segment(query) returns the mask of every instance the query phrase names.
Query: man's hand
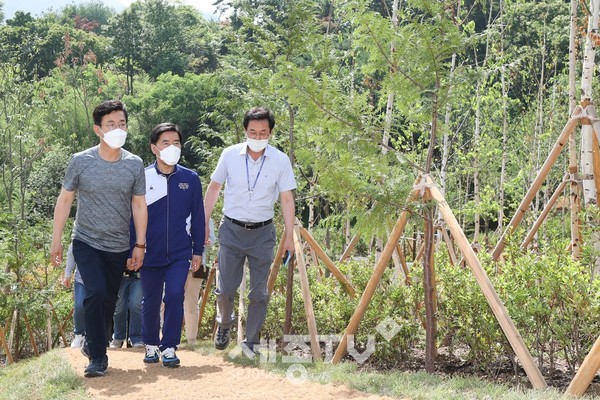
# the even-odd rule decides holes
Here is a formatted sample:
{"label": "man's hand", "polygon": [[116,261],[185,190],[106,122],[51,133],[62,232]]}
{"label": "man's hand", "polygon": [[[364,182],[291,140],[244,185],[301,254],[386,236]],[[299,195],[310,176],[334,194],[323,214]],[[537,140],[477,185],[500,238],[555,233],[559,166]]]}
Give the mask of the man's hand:
{"label": "man's hand", "polygon": [[71,286],[71,281],[72,277],[70,275],[69,277],[65,277],[62,279],[62,283],[65,288],[70,288]]}
{"label": "man's hand", "polygon": [[55,243],[53,242],[51,246],[50,253],[50,259],[51,263],[55,266],[59,266],[62,262],[63,256],[63,246],[61,242]]}
{"label": "man's hand", "polygon": [[191,263],[192,270],[195,272],[198,270],[202,263],[202,256],[198,255],[193,255]]}
{"label": "man's hand", "polygon": [[145,249],[136,247],[134,247],[130,261],[130,268],[128,265],[128,269],[133,271],[137,271],[142,267],[145,254]]}

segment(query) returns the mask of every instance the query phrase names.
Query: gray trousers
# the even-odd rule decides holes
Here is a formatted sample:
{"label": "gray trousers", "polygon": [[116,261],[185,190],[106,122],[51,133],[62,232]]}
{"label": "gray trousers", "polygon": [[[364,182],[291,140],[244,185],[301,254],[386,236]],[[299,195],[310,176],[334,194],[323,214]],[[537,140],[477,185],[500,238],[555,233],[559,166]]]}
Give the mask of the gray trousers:
{"label": "gray trousers", "polygon": [[233,322],[234,299],[242,280],[245,260],[248,260],[250,275],[250,290],[248,296],[249,301],[246,328],[246,341],[252,343],[260,343],[259,334],[266,318],[268,299],[269,299],[267,283],[271,265],[274,257],[274,250],[276,239],[274,224],[251,230],[247,230],[243,227],[239,226],[224,218],[219,228],[219,250],[218,261],[219,276],[215,292],[217,299],[218,314],[217,321],[221,327],[227,328],[231,326]]}

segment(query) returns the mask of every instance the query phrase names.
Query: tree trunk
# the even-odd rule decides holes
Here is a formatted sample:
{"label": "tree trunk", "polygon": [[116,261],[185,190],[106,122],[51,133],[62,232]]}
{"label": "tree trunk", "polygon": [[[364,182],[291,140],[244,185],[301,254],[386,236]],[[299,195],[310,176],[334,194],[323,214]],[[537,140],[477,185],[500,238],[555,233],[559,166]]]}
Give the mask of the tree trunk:
{"label": "tree trunk", "polygon": [[[595,64],[596,41],[598,38],[598,34],[600,7],[600,0],[590,0],[590,9],[591,15],[588,20],[588,29],[587,33],[582,73],[581,91],[581,104],[592,104],[592,86]],[[589,120],[582,121],[580,160],[582,172],[583,192],[585,205],[591,204],[596,202],[596,195],[594,178],[592,150],[593,142],[592,138],[593,130]],[[572,204],[572,219],[571,226],[572,230],[571,234],[572,238],[572,255],[574,259],[579,259],[580,255],[579,210],[579,204]],[[595,236],[593,246],[598,247],[598,237]],[[579,201],[579,197],[571,196],[573,201]],[[572,184],[572,192],[578,189]]]}
{"label": "tree trunk", "polygon": [[[506,65],[503,64],[501,68],[501,79],[502,101],[502,153],[500,177],[499,191],[498,195],[499,199],[498,224],[497,232],[503,232],[503,217],[505,198],[505,183],[506,175],[507,153],[508,131],[508,85],[506,81]],[[504,12],[504,0],[500,0],[499,2],[500,12],[500,51],[502,56],[504,56]]]}

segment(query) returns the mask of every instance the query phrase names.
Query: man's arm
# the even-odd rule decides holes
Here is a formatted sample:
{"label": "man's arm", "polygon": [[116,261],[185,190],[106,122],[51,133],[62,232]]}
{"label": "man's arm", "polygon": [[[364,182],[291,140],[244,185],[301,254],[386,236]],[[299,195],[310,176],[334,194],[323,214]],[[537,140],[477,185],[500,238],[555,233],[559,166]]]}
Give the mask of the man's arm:
{"label": "man's arm", "polygon": [[[146,245],[146,232],[148,220],[148,214],[146,202],[144,195],[134,195],[132,198],[132,214],[136,237],[136,243]],[[142,266],[145,253],[145,248],[134,247],[132,251],[131,262],[131,268],[136,271],[140,269]]]}
{"label": "man's arm", "polygon": [[221,189],[222,185],[212,180],[208,186],[204,195],[204,202],[205,224],[205,243],[208,243],[210,235],[209,221],[210,221],[213,211]]}
{"label": "man's arm", "polygon": [[285,228],[283,242],[283,247],[284,253],[287,249],[292,255],[294,252],[293,232],[295,220],[295,202],[292,190],[289,191],[281,192],[280,197],[282,213],[284,221]]}
{"label": "man's arm", "polygon": [[74,191],[67,191],[66,189],[62,188],[56,203],[54,212],[53,227],[52,240],[50,252],[50,260],[56,267],[62,263],[63,255],[62,236],[65,224],[69,216],[70,211],[74,198]]}

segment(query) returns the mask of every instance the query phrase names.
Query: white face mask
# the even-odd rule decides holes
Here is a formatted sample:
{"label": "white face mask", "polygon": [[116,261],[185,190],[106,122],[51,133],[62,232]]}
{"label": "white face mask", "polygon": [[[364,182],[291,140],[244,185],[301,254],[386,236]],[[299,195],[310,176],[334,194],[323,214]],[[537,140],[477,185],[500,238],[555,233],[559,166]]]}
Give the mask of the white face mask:
{"label": "white face mask", "polygon": [[118,149],[122,147],[125,143],[127,135],[127,132],[119,128],[115,129],[105,133],[103,139],[106,144],[113,149]]}
{"label": "white face mask", "polygon": [[255,152],[259,152],[265,149],[268,143],[268,139],[261,140],[255,139],[247,138],[247,144],[250,149]]}
{"label": "white face mask", "polygon": [[162,161],[168,165],[171,166],[175,165],[179,161],[181,152],[180,148],[174,145],[170,145],[164,149],[159,151],[159,156]]}

